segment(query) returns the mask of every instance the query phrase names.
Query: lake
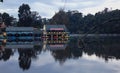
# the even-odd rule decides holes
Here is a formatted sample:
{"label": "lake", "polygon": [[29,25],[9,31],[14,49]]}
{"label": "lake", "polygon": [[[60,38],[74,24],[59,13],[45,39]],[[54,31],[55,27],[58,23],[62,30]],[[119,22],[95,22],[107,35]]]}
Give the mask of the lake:
{"label": "lake", "polygon": [[116,36],[112,37],[112,36],[107,37],[107,36],[104,37],[100,36],[94,37],[90,36],[92,37],[72,37],[68,39],[56,40],[46,40],[42,39],[38,41],[26,42],[27,41],[21,42],[20,41],[14,42],[16,41],[11,42],[1,43],[0,48],[0,73],[120,73],[120,38]]}

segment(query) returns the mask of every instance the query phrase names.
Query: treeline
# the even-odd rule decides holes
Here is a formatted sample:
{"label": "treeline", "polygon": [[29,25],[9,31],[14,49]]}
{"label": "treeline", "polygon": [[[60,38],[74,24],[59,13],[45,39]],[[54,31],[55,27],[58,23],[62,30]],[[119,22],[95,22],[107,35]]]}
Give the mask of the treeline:
{"label": "treeline", "polygon": [[18,12],[18,21],[16,17],[15,19],[12,15],[11,17],[8,13],[2,13],[4,14],[0,13],[0,23],[3,22],[6,24],[4,25],[11,26],[25,27],[35,27],[42,28],[43,24],[42,22],[44,19],[43,20],[37,11],[31,11],[31,9],[29,5],[27,4],[23,4],[19,7]]}
{"label": "treeline", "polygon": [[[7,26],[17,26],[22,27],[20,26],[29,27],[31,26],[34,27],[42,28],[44,24],[54,24],[54,25],[58,24],[62,24],[66,25],[66,26],[70,32],[71,33],[98,33],[105,34],[103,33],[112,34],[116,34],[120,33],[120,10],[116,9],[117,10],[111,10],[107,8],[104,9],[104,10],[93,15],[94,14],[82,15],[84,14],[80,12],[76,10],[77,11],[67,11],[67,12],[62,9],[59,10],[59,12],[55,13],[55,15],[51,18],[50,19],[42,18],[41,17],[37,11],[31,11],[31,9],[29,5],[27,4],[23,4],[19,7],[18,12],[18,21],[14,18],[10,16],[8,15],[10,14],[4,13],[2,15],[3,20]],[[0,16],[1,18],[1,13]]]}
{"label": "treeline", "polygon": [[77,11],[70,11],[66,12],[63,10],[61,10],[57,13],[49,20],[50,24],[65,24],[71,33],[111,33],[113,34],[120,33],[120,10],[116,9],[118,10],[110,10],[107,8],[104,9],[104,10],[95,14],[96,15],[89,14],[85,16],[81,13]]}

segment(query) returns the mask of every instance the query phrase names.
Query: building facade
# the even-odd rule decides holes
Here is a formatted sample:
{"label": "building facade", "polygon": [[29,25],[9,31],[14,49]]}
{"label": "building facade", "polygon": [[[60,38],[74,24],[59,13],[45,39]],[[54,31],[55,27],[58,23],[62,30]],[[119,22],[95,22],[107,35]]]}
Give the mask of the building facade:
{"label": "building facade", "polygon": [[40,40],[41,35],[41,31],[35,28],[31,27],[8,27],[6,28],[6,32],[7,40],[10,41],[24,41],[22,42],[27,41],[31,41],[29,42],[36,40]]}
{"label": "building facade", "polygon": [[58,40],[64,38],[68,38],[69,37],[69,33],[66,27],[64,26],[66,25],[44,25],[43,30],[43,38],[51,39],[56,40]]}

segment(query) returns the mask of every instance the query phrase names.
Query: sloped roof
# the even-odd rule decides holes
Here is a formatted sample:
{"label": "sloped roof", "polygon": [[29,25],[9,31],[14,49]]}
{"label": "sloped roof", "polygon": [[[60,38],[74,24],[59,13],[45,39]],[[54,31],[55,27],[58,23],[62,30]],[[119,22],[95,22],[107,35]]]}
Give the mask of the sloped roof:
{"label": "sloped roof", "polygon": [[46,29],[46,30],[50,30],[52,28],[63,28],[66,32],[67,30],[67,29],[65,25],[45,25]]}
{"label": "sloped roof", "polygon": [[8,27],[7,26],[6,31],[34,31],[34,28],[32,27]]}

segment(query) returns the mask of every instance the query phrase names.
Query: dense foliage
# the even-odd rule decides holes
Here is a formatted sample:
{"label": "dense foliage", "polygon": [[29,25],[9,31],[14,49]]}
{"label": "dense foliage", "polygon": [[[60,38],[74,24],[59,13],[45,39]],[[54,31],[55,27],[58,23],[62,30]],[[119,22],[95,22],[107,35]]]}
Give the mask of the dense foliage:
{"label": "dense foliage", "polygon": [[4,14],[0,13],[0,23],[3,22],[7,25],[5,26],[12,26],[13,23],[11,22],[16,18],[14,18],[7,13],[2,13]]}
{"label": "dense foliage", "polygon": [[92,14],[82,15],[84,14],[80,12],[76,10],[77,11],[68,11],[66,12],[62,9],[58,10],[60,11],[56,13],[55,14],[51,19],[41,18],[41,17],[37,11],[31,11],[31,9],[29,5],[27,4],[23,4],[19,7],[18,11],[18,15],[19,19],[18,18],[18,23],[14,24],[11,24],[15,22],[15,18],[14,18],[7,13],[6,13],[1,14],[0,12],[0,17],[2,17],[2,21],[8,26],[18,26],[31,27],[29,26],[34,27],[38,27],[42,28],[43,26],[43,24],[54,24],[54,25],[58,24],[62,24],[66,25],[66,26],[70,32],[71,33],[110,33],[115,34],[120,33],[120,10],[116,9],[117,10],[111,10],[107,8],[106,7],[103,11],[95,13],[94,15]]}
{"label": "dense foliage", "polygon": [[40,27],[42,23],[41,16],[38,15],[38,12],[34,11],[31,11],[29,5],[27,4],[22,4],[19,8],[18,12],[20,13],[18,15],[19,19],[18,26],[22,26],[27,27],[32,26],[36,27]]}
{"label": "dense foliage", "polygon": [[108,8],[105,8],[104,10],[95,14],[96,15],[89,14],[85,16],[83,16],[83,14],[77,11],[70,11],[66,12],[62,10],[61,10],[53,16],[50,20],[50,24],[65,24],[71,33],[120,33],[120,10],[116,9],[118,10],[108,10]]}

